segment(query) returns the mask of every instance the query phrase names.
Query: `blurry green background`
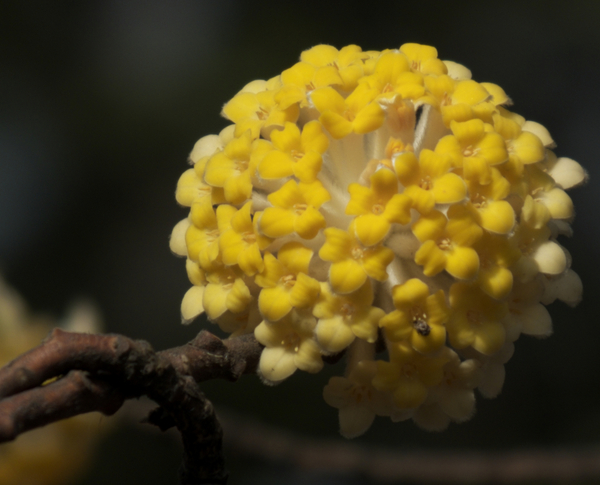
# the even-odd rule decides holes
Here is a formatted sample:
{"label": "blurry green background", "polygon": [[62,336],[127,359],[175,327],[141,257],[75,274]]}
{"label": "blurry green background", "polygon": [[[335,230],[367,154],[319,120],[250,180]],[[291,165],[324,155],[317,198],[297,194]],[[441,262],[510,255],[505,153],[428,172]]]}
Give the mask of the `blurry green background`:
{"label": "blurry green background", "polygon": [[[600,2],[592,0],[546,1],[281,2],[236,0],[60,1],[0,1],[0,269],[36,310],[59,314],[78,296],[92,297],[102,310],[107,330],[150,341],[157,350],[185,343],[207,324],[199,320],[187,328],[179,324],[179,302],[189,285],[182,260],[172,257],[167,244],[172,227],[187,213],[174,202],[174,189],[196,139],[219,131],[227,122],[218,116],[222,105],[250,80],[274,76],[297,61],[301,51],[322,42],[339,47],[354,43],[366,49],[396,48],[407,41],[435,45],[442,59],[454,60],[470,67],[475,80],[499,83],[516,103],[512,110],[546,126],[558,143],[557,154],[578,160],[591,174],[591,183],[570,193],[577,209],[574,239],[561,241],[573,254],[573,267],[584,281],[584,302],[575,309],[552,304],[555,334],[545,342],[522,336],[508,365],[504,392],[492,402],[478,398],[478,412],[471,421],[436,435],[422,431],[409,422],[394,424],[381,418],[359,442],[412,449],[504,450],[528,447],[573,447],[600,442],[600,338],[598,285],[599,195],[600,168],[596,152],[600,138]],[[327,369],[317,376],[297,374],[276,388],[265,387],[253,376],[239,383],[213,382],[202,387],[216,405],[307,436],[337,440],[337,413],[321,400],[322,386],[337,369]],[[81,484],[126,483],[130,485],[174,484],[181,454],[176,440],[133,425],[111,435],[100,448],[98,459]],[[356,478],[306,473],[246,458],[229,449],[230,484],[251,483],[366,483]]]}

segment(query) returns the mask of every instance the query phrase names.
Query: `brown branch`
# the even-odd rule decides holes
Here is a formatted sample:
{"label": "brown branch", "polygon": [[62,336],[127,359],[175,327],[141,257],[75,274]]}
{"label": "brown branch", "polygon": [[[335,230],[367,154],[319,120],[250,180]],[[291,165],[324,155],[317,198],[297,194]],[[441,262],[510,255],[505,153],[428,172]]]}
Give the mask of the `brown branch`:
{"label": "brown branch", "polygon": [[66,376],[43,387],[37,387],[25,393],[16,394],[1,401],[0,408],[0,441],[9,441],[15,439],[18,435],[35,428],[43,426],[59,420],[94,411],[99,411],[106,415],[111,415],[119,409],[123,403],[124,399],[121,393],[105,382],[92,380],[83,371],[71,371]]}
{"label": "brown branch", "polygon": [[[180,431],[184,445],[184,458],[180,474],[181,484],[224,484],[227,478],[222,457],[222,432],[211,403],[201,393],[197,384],[205,380],[219,378],[235,380],[245,373],[255,372],[262,347],[251,335],[223,341],[206,331],[200,332],[196,338],[183,346],[156,353],[146,341],[136,341],[120,335],[95,335],[72,333],[55,329],[42,344],[12,361],[0,370],[0,442],[9,441],[25,431],[68,417],[92,411],[97,411],[110,415],[120,408],[124,400],[146,395],[160,406],[149,417],[147,421],[164,429],[174,426]],[[48,384],[43,384],[50,379],[58,379]]]}

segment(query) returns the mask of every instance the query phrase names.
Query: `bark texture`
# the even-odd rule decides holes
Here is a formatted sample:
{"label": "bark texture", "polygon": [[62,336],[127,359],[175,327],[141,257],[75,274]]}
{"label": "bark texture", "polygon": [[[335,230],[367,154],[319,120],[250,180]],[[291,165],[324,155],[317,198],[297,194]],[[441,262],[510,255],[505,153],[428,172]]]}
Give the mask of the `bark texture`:
{"label": "bark texture", "polygon": [[212,405],[201,392],[198,384],[209,379],[226,379],[235,382],[242,374],[255,373],[262,348],[252,335],[223,340],[206,331],[202,331],[190,342],[182,346],[157,352],[145,341],[130,339],[121,335],[95,335],[67,332],[55,328],[40,345],[12,361],[0,370],[0,443],[12,440],[25,431],[80,414],[95,411],[108,415],[115,413],[126,400],[146,395],[159,405],[146,420],[164,430],[175,426],[181,434],[184,446],[184,457],[180,472],[180,484],[185,485],[208,484],[225,484],[227,479],[222,450],[222,431]]}

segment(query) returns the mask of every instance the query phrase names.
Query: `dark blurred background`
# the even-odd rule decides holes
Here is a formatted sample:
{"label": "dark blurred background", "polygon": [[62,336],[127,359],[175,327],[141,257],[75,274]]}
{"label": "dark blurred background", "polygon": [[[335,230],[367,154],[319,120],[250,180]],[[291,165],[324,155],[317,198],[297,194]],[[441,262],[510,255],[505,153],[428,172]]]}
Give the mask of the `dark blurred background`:
{"label": "dark blurred background", "polygon": [[[179,324],[179,303],[188,286],[183,261],[169,254],[168,240],[172,227],[187,214],[174,200],[174,189],[196,139],[217,132],[227,123],[218,116],[222,105],[250,80],[274,76],[297,61],[301,51],[323,42],[339,47],[354,43],[366,49],[397,48],[406,41],[435,45],[442,59],[456,60],[470,68],[475,80],[499,83],[516,103],[512,110],[546,126],[558,143],[557,154],[578,160],[591,174],[591,184],[571,192],[577,211],[574,239],[561,241],[573,254],[573,267],[584,281],[584,300],[575,310],[558,303],[551,306],[556,332],[545,342],[522,336],[508,365],[504,392],[492,402],[478,398],[478,412],[471,421],[438,434],[423,432],[411,423],[393,424],[381,418],[358,443],[407,449],[504,450],[537,447],[571,448],[600,442],[600,382],[597,280],[600,221],[596,185],[600,180],[596,151],[600,140],[600,2],[592,0],[516,1],[281,2],[237,0],[59,1],[0,1],[0,267],[7,280],[21,292],[35,310],[61,314],[74,297],[92,297],[102,310],[107,330],[149,340],[157,350],[184,343],[207,324],[199,320],[187,328]],[[313,438],[337,439],[337,413],[322,401],[322,387],[339,368],[329,368],[317,376],[298,374],[276,388],[265,387],[253,376],[238,383],[210,382],[203,388],[216,406]],[[129,426],[112,434],[101,447],[98,459],[81,484],[173,484],[181,453],[176,441],[140,426]],[[247,458],[230,449],[231,483],[365,483],[357,479],[307,474]]]}

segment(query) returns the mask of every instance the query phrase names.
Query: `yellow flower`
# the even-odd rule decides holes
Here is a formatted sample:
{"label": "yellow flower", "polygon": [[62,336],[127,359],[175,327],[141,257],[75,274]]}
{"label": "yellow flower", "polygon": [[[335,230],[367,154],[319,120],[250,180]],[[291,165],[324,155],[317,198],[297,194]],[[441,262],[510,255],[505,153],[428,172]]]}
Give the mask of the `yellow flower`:
{"label": "yellow flower", "polygon": [[494,354],[489,356],[483,354],[471,348],[464,349],[460,352],[466,357],[475,359],[478,365],[481,377],[477,386],[478,391],[485,397],[489,399],[497,397],[501,390],[505,379],[505,370],[504,365],[512,358],[514,351],[514,344],[511,342],[506,342],[502,348]]}
{"label": "yellow flower", "polygon": [[574,209],[572,201],[565,191],[557,187],[552,177],[542,170],[536,167],[528,167],[526,171],[529,193],[525,198],[524,204],[522,210],[523,220],[533,227],[538,229],[546,225],[550,219],[569,220],[574,216]]}
{"label": "yellow flower", "polygon": [[222,331],[231,334],[231,337],[235,337],[253,333],[257,326],[261,323],[262,319],[256,301],[241,312],[237,313],[233,313],[229,310],[216,319],[214,321]]}
{"label": "yellow flower", "polygon": [[285,107],[278,105],[275,98],[280,82],[277,78],[267,82],[263,81],[254,81],[247,86],[223,107],[222,115],[236,124],[235,135],[240,136],[249,130],[253,138],[257,138],[261,134],[266,135],[274,128],[284,126],[285,122],[295,122],[299,116],[298,104],[292,104]]}
{"label": "yellow flower", "polygon": [[422,72],[423,74],[442,75],[447,73],[447,69],[443,62],[437,58],[438,54],[436,49],[432,46],[422,45],[414,43],[405,43],[400,48],[400,52],[404,54],[411,63],[411,68],[415,71]]}
{"label": "yellow flower", "polygon": [[508,158],[504,140],[500,134],[488,130],[482,121],[478,119],[472,119],[468,121],[462,122],[451,121],[450,125],[453,135],[447,135],[440,140],[435,149],[436,153],[448,156],[452,159],[455,167],[462,169],[465,180],[472,180],[484,185],[491,183],[491,167],[505,162]]}
{"label": "yellow flower", "polygon": [[467,185],[469,192],[469,201],[467,205],[475,221],[484,229],[490,232],[498,234],[509,234],[512,230],[515,224],[515,213],[510,203],[504,200],[510,193],[510,184],[500,173],[497,169],[493,168],[490,170],[491,180],[489,184],[484,185],[472,180],[467,181]]}
{"label": "yellow flower", "polygon": [[357,183],[351,184],[348,188],[350,195],[350,200],[346,208],[346,214],[357,216],[354,221],[355,234],[361,243],[366,246],[373,246],[379,243],[386,237],[394,223],[406,225],[411,221],[410,208],[412,201],[407,195],[398,193],[398,181],[396,175],[389,168],[381,167],[370,178],[370,188],[365,187]]}
{"label": "yellow flower", "polygon": [[370,427],[377,415],[382,416],[392,415],[394,407],[389,393],[381,392],[374,388],[371,382],[377,371],[377,364],[371,360],[361,360],[352,368],[346,377],[333,376],[323,390],[323,396],[327,404],[339,410],[340,433],[347,438],[353,438],[361,435]]}
{"label": "yellow flower", "polygon": [[201,268],[205,270],[209,270],[213,268],[219,256],[219,232],[216,214],[209,198],[203,198],[192,206],[190,214],[191,222],[185,234],[185,239],[189,258],[193,261],[198,262]]}
{"label": "yellow flower", "polygon": [[[183,206],[190,207],[196,202],[205,197],[210,198],[212,204],[225,203],[225,199],[222,188],[212,187],[203,181],[204,170],[202,168],[202,175],[198,177],[198,170],[192,167],[182,174],[178,182],[176,192],[176,199],[179,204]],[[202,164],[205,166],[207,160]]]}
{"label": "yellow flower", "polygon": [[227,311],[234,313],[239,313],[245,310],[252,299],[250,291],[243,278],[243,273],[235,267],[222,267],[206,274],[206,278],[208,283],[203,292],[202,297],[202,301],[203,307],[209,319],[214,320],[220,317]]}
{"label": "yellow flower", "polygon": [[381,99],[387,99],[392,100],[398,95],[405,99],[417,100],[422,97],[425,93],[422,74],[411,71],[409,58],[402,53],[390,51],[381,54],[375,65],[373,74],[362,79],[361,82],[365,83],[370,87],[376,89]]}
{"label": "yellow flower", "polygon": [[219,245],[223,263],[230,266],[237,264],[247,276],[251,276],[264,270],[264,265],[261,252],[269,246],[271,239],[260,234],[257,228],[257,222],[260,217],[260,213],[251,214],[252,202],[247,202],[239,211],[230,205],[222,205],[217,208],[217,218],[220,232]]}
{"label": "yellow flower", "polygon": [[352,225],[348,232],[337,228],[328,228],[324,231],[326,240],[319,252],[319,256],[322,260],[332,262],[329,272],[329,281],[335,292],[343,294],[350,293],[361,287],[369,277],[379,281],[384,281],[388,278],[387,267],[394,257],[394,253],[388,248],[381,245],[365,248],[354,235],[354,230]]}
{"label": "yellow flower", "polygon": [[398,178],[405,188],[404,193],[412,199],[414,208],[422,214],[426,214],[433,210],[436,204],[451,204],[463,201],[466,196],[466,187],[465,182],[458,174],[450,172],[452,163],[448,157],[443,157],[430,150],[422,150],[418,159],[413,152],[407,151],[394,158],[393,163]]}
{"label": "yellow flower", "polygon": [[433,105],[438,105],[445,125],[450,127],[452,122],[464,122],[477,117],[477,113],[476,108],[481,105],[490,98],[489,92],[480,84],[470,79],[460,80],[456,80],[446,75],[442,75],[437,77],[430,76],[425,78],[425,86],[430,94],[423,99]]}
{"label": "yellow flower", "polygon": [[250,131],[246,131],[226,145],[223,151],[218,152],[207,161],[204,177],[205,182],[210,186],[223,188],[225,198],[227,202],[238,205],[243,203],[252,196],[252,178],[260,161],[271,148],[271,144],[264,140],[254,140]]}
{"label": "yellow flower", "polygon": [[334,85],[341,85],[344,83],[338,69],[332,65],[315,66],[306,62],[299,62],[281,73],[281,78],[282,86],[275,95],[275,101],[282,107],[287,107],[297,102],[302,107],[306,107],[309,103],[308,96],[314,89]]}
{"label": "yellow flower", "polygon": [[[184,324],[204,313],[226,333],[235,336],[252,332],[264,346],[258,372],[267,383],[278,383],[299,369],[316,373],[323,366],[322,355],[346,354],[346,376],[330,379],[323,398],[339,411],[340,432],[348,438],[364,433],[378,414],[396,422],[410,419],[425,429],[442,430],[452,421],[465,421],[473,415],[475,387],[490,398],[500,391],[514,342],[523,333],[545,337],[553,328],[545,306],[558,299],[575,306],[581,298],[582,284],[557,238],[572,234],[573,203],[565,191],[587,181],[587,173],[576,161],[554,155],[554,141],[544,127],[502,107],[512,102],[499,85],[474,81],[470,71],[460,64],[439,59],[435,47],[408,43],[395,50],[365,51],[353,44],[339,49],[322,44],[303,52],[298,63],[269,80],[249,82],[222,110],[232,125],[197,142],[189,158],[193,166],[180,177],[175,198],[191,212],[173,228],[169,245],[175,254],[186,258],[186,269],[192,286],[183,297],[181,311]],[[390,361],[375,360],[375,349],[386,351]]]}
{"label": "yellow flower", "polygon": [[527,283],[516,282],[511,293],[506,300],[508,311],[502,322],[507,330],[507,338],[510,342],[517,340],[521,333],[538,337],[546,337],[552,334],[553,328],[550,314],[540,300],[544,292],[544,285],[540,279],[535,279]]}
{"label": "yellow flower", "polygon": [[303,126],[301,134],[297,125],[287,122],[283,130],[274,130],[271,134],[271,139],[275,149],[267,153],[258,166],[258,174],[264,179],[275,179],[294,175],[302,182],[309,183],[315,181],[322,164],[322,156],[328,146],[328,140],[322,129],[321,125],[316,121],[312,121]]}
{"label": "yellow flower", "polygon": [[475,222],[466,208],[462,206],[452,206],[448,212],[448,219],[440,212],[435,210],[426,215],[422,215],[418,221],[413,224],[413,233],[423,243],[415,255],[415,263],[424,266],[423,273],[427,276],[434,276],[444,270],[456,278],[463,280],[469,280],[475,277],[479,269],[479,258],[476,252],[472,247],[482,236],[483,232]]}
{"label": "yellow flower", "polygon": [[501,135],[505,140],[509,159],[509,163],[513,170],[519,175],[523,173],[523,166],[533,164],[542,161],[545,156],[545,149],[540,139],[534,134],[528,131],[524,131],[520,125],[515,121],[502,115],[502,113],[498,113],[493,116],[494,127],[495,131]]}
{"label": "yellow flower", "polygon": [[259,364],[259,370],[261,377],[271,384],[277,384],[291,375],[298,369],[313,373],[320,371],[323,366],[323,362],[318,346],[313,338],[313,331],[316,323],[314,318],[309,314],[300,313],[294,310],[284,318],[277,322],[273,323],[264,320],[254,329],[254,334],[257,340],[266,347],[262,352]]}
{"label": "yellow flower", "polygon": [[538,273],[543,273],[547,275],[561,275],[568,267],[568,261],[565,253],[561,246],[550,238],[551,233],[549,228],[546,225],[538,229],[533,225],[523,222],[516,227],[515,232],[511,239],[521,251],[521,257],[513,267],[512,270],[516,278],[523,282],[527,282],[534,278]]}
{"label": "yellow flower", "polygon": [[302,61],[319,68],[330,66],[336,69],[342,81],[340,88],[343,91],[350,91],[356,87],[358,81],[364,72],[363,65],[365,61],[369,58],[369,53],[363,52],[359,46],[351,45],[345,47],[339,50],[332,46],[328,45],[318,45],[302,53],[301,60]]}
{"label": "yellow flower", "polygon": [[449,361],[445,364],[443,369],[444,375],[439,385],[429,389],[427,404],[420,407],[412,418],[420,427],[432,431],[440,431],[446,428],[450,421],[462,422],[471,418],[475,410],[475,396],[473,391],[481,381],[482,375],[478,361],[474,359],[467,359],[462,362],[456,353],[448,349]]}
{"label": "yellow flower", "polygon": [[233,132],[236,125],[230,125],[221,131],[220,135],[210,135],[203,137],[197,141],[189,157],[189,160],[193,167],[182,174],[178,182],[176,192],[176,199],[178,203],[186,207],[190,207],[204,197],[210,196],[213,204],[225,203],[225,199],[222,188],[212,187],[204,182],[204,176],[206,164],[210,157],[224,148],[233,138]]}
{"label": "yellow flower", "polygon": [[437,351],[445,344],[446,332],[444,325],[449,317],[449,310],[446,304],[444,293],[441,289],[434,294],[430,295],[429,287],[419,279],[413,278],[400,285],[395,285],[392,291],[394,304],[396,309],[381,319],[380,324],[385,330],[385,335],[389,340],[396,341],[408,340],[415,350],[423,354],[433,353]]}
{"label": "yellow flower", "polygon": [[337,295],[333,293],[327,283],[321,283],[321,297],[314,307],[313,313],[318,319],[315,335],[320,346],[327,352],[335,353],[341,351],[350,345],[357,337],[370,343],[374,343],[377,338],[378,323],[385,313],[382,309],[372,306],[374,296],[371,283],[367,281],[363,286],[354,292],[346,295]]}
{"label": "yellow flower", "polygon": [[392,393],[393,402],[401,409],[417,408],[427,399],[428,388],[439,384],[443,377],[443,368],[448,359],[446,355],[426,356],[419,353],[405,342],[387,344],[391,362],[377,361],[377,373],[372,382],[375,389]]}
{"label": "yellow flower", "polygon": [[476,282],[483,291],[490,296],[498,300],[504,299],[511,292],[513,281],[513,273],[508,269],[520,259],[521,253],[517,248],[513,241],[501,236],[485,233],[484,232],[483,237],[472,247],[477,251],[480,262],[480,268]]}
{"label": "yellow flower", "polygon": [[356,88],[351,95],[345,98],[331,87],[320,88],[311,93],[312,102],[321,115],[319,121],[334,139],[341,139],[352,133],[364,134],[375,130],[383,124],[385,117],[385,111],[375,100],[378,92],[364,84]]}
{"label": "yellow flower", "polygon": [[320,206],[330,199],[330,195],[320,182],[304,183],[290,180],[279,190],[269,195],[268,199],[274,207],[266,208],[262,215],[258,218],[260,231],[267,236],[274,238],[281,237],[295,232],[304,239],[313,239],[321,229],[327,227],[324,217],[319,210]]}
{"label": "yellow flower", "polygon": [[308,276],[310,260],[313,252],[299,243],[291,242],[286,244],[279,249],[277,258],[267,252],[264,258],[265,268],[255,279],[256,284],[262,288],[258,300],[259,309],[264,318],[272,322],[279,320],[290,312],[294,308],[308,308],[314,304],[319,295],[321,289],[318,281]]}
{"label": "yellow flower", "polygon": [[449,321],[446,326],[451,343],[457,350],[470,346],[485,355],[492,355],[500,349],[505,342],[505,329],[500,322],[508,310],[506,305],[491,298],[481,291],[476,285],[458,282],[452,285],[450,289],[450,304],[453,311]]}

